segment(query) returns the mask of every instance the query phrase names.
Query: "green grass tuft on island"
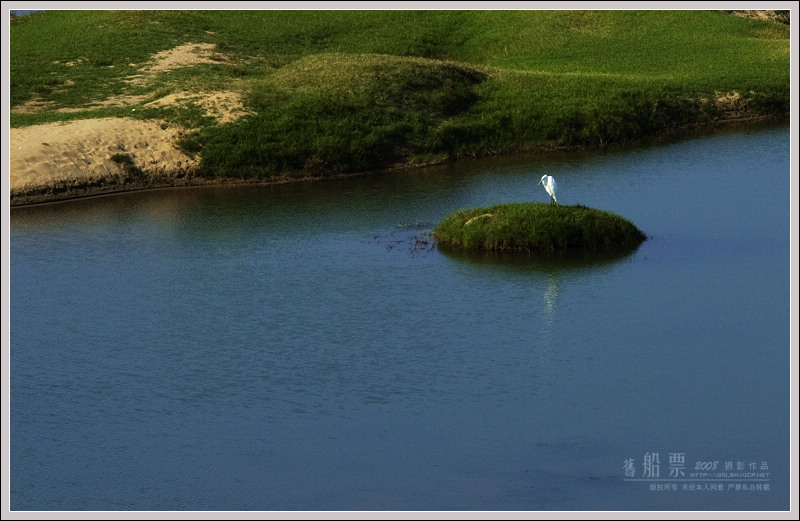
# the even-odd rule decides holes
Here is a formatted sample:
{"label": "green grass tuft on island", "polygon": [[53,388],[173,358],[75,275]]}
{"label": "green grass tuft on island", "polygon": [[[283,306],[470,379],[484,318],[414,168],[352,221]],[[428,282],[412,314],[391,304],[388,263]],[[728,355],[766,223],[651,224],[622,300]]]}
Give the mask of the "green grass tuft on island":
{"label": "green grass tuft on island", "polygon": [[487,207],[455,211],[440,222],[434,231],[434,236],[440,245],[453,248],[484,251],[499,251],[553,252],[568,249],[606,250],[637,247],[647,236],[628,220],[616,214],[580,205],[558,205],[537,202],[501,204]]}

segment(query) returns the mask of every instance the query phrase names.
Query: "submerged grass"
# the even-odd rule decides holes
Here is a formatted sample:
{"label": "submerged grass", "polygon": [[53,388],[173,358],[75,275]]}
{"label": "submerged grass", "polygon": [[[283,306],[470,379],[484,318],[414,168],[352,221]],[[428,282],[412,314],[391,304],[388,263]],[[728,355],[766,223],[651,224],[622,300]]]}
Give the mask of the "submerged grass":
{"label": "submerged grass", "polygon": [[[157,118],[189,129],[181,143],[185,151],[200,156],[200,175],[211,178],[231,176],[239,178],[315,177],[529,150],[596,145],[636,140],[688,125],[702,125],[730,117],[785,116],[789,110],[789,26],[776,22],[744,18],[722,11],[390,11],[303,11],[281,10],[225,11],[67,11],[51,10],[12,20],[10,46],[11,127],[102,116]],[[222,124],[191,104],[168,107],[143,106],[148,102],[181,91],[195,92],[224,90],[241,93],[248,116]],[[214,45],[214,61],[148,75],[147,82],[131,82],[156,54],[189,43]],[[121,107],[97,108],[95,102],[125,96],[139,99]],[[34,100],[47,109],[26,115],[12,109]],[[79,112],[58,111],[86,106]]]}
{"label": "submerged grass", "polygon": [[537,202],[503,204],[480,208],[456,211],[441,221],[434,230],[434,236],[440,245],[461,249],[488,251],[526,251],[553,252],[568,249],[580,249],[597,251],[636,247],[647,238],[645,234],[626,219],[616,214],[579,205],[561,205]]}

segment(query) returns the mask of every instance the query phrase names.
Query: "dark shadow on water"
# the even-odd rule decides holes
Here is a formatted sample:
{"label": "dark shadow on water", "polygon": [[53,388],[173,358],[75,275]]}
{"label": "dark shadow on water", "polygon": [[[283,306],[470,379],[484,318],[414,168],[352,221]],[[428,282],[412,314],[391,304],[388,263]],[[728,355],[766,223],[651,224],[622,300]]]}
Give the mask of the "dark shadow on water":
{"label": "dark shadow on water", "polygon": [[488,266],[511,270],[550,273],[555,272],[586,271],[591,269],[608,267],[629,260],[637,250],[639,246],[616,249],[592,250],[579,248],[569,249],[557,252],[509,252],[473,251],[449,247],[440,244],[436,247],[446,257],[460,262],[464,262],[479,266]]}

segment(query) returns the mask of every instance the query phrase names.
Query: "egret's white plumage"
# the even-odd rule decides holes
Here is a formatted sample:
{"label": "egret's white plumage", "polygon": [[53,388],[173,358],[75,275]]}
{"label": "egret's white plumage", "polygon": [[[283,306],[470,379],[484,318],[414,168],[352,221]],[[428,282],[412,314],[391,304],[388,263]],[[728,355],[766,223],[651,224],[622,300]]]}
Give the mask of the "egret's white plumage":
{"label": "egret's white plumage", "polygon": [[541,179],[538,184],[543,184],[544,188],[551,198],[551,204],[554,203],[558,204],[557,197],[556,199],[557,184],[555,180],[552,176],[547,175],[543,175]]}

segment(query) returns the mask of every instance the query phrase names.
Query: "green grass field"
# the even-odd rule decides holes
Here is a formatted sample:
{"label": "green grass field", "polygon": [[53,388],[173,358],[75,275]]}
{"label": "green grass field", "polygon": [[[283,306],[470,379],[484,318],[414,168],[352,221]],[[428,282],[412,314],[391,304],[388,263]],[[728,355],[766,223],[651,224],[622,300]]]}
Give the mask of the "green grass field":
{"label": "green grass field", "polygon": [[[624,142],[661,134],[682,126],[710,124],[731,109],[714,101],[735,92],[740,113],[747,116],[786,116],[789,111],[789,25],[740,17],[721,11],[50,11],[12,20],[10,39],[11,109],[30,101],[51,102],[46,111],[11,115],[11,127],[74,119],[109,117],[155,118],[188,128],[180,146],[201,158],[200,176],[265,179],[277,176],[304,177],[375,171],[398,165],[411,165],[512,152]],[[176,107],[143,106],[173,92],[237,91],[250,115],[229,123],[219,123],[192,104]],[[128,82],[154,54],[189,42],[214,44],[220,61],[154,74],[147,84]],[[141,96],[138,102],[122,107],[92,107],[88,105],[117,96]],[[73,107],[87,107],[77,112],[57,112]]]}

